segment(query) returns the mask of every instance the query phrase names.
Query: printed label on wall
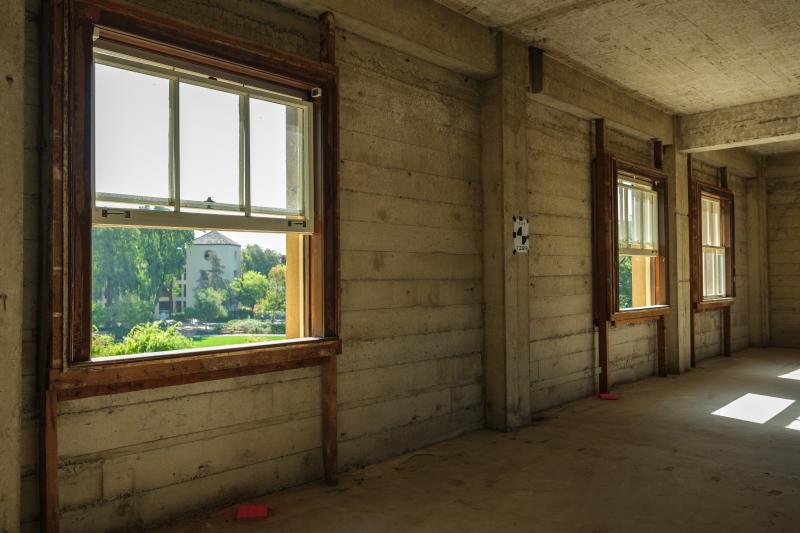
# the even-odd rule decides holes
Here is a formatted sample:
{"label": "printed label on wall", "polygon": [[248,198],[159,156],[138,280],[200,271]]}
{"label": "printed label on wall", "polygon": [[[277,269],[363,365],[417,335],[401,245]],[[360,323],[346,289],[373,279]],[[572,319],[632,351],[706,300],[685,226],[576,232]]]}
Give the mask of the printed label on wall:
{"label": "printed label on wall", "polygon": [[513,230],[513,234],[514,248],[512,253],[523,253],[527,254],[529,250],[529,222],[527,218],[513,216],[513,221],[514,225]]}

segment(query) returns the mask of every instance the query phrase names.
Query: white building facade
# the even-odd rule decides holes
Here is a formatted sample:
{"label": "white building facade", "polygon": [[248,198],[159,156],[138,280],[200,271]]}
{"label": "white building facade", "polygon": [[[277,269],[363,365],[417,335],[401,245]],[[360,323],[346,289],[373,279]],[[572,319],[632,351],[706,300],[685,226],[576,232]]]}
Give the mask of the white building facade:
{"label": "white building facade", "polygon": [[229,282],[241,275],[241,246],[230,238],[216,231],[212,231],[203,235],[192,242],[187,249],[185,270],[178,282],[179,293],[174,296],[174,312],[184,312],[195,305],[195,294],[199,284],[205,273],[213,269],[213,255],[220,259],[220,276]]}

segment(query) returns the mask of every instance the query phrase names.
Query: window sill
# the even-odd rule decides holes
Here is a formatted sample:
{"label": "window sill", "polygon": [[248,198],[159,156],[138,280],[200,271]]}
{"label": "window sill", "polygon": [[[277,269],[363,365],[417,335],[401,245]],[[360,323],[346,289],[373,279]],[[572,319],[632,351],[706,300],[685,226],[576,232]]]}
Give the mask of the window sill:
{"label": "window sill", "polygon": [[278,341],[253,347],[221,348],[194,350],[187,352],[166,352],[145,357],[122,356],[75,363],[64,371],[52,370],[51,381],[60,401],[109,394],[113,394],[147,389],[243,376],[302,367],[317,366],[341,352],[341,339],[335,338],[312,338]]}
{"label": "window sill", "polygon": [[611,317],[611,322],[616,325],[629,324],[649,321],[657,319],[668,314],[670,310],[670,305],[660,305],[643,308],[639,308],[627,310],[619,310],[614,312]]}
{"label": "window sill", "polygon": [[701,312],[721,309],[723,308],[732,306],[735,302],[735,297],[725,297],[721,298],[706,299],[701,301],[696,304],[696,312]]}

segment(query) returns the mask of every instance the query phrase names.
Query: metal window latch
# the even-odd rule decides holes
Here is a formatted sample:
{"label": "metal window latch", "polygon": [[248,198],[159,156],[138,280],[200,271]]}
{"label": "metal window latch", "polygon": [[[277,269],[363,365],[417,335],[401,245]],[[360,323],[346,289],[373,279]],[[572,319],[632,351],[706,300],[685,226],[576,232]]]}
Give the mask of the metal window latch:
{"label": "metal window latch", "polygon": [[312,98],[320,98],[322,95],[322,89],[320,88],[313,88],[310,93]]}
{"label": "metal window latch", "polygon": [[305,228],[306,226],[306,221],[294,221],[288,220],[290,221],[287,221],[289,227],[301,226]]}
{"label": "metal window latch", "polygon": [[106,218],[110,216],[122,216],[127,219],[131,218],[131,210],[118,210],[102,209],[101,213],[102,217]]}

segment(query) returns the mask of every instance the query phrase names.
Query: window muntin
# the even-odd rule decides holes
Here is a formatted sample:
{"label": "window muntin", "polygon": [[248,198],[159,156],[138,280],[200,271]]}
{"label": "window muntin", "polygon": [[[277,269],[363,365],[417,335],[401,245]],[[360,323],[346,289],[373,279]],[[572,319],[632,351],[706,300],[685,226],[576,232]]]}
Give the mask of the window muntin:
{"label": "window muntin", "polygon": [[617,176],[618,259],[617,264],[618,294],[618,306],[620,310],[644,308],[658,305],[657,276],[659,249],[659,236],[658,193],[650,181],[641,179],[631,173],[619,172]]}
{"label": "window muntin", "polygon": [[[286,241],[313,231],[311,158],[313,133],[311,103],[290,93],[283,94],[246,83],[227,81],[219,75],[205,75],[157,61],[147,52],[140,57],[127,47],[100,41],[94,49],[92,184],[94,197],[92,283],[93,311],[92,357],[159,355],[166,352],[245,345],[283,340],[288,327],[293,339],[308,337],[304,290],[308,272],[301,246],[294,246],[295,254],[286,254]],[[211,229],[222,235],[243,231],[283,239],[282,253],[265,247],[261,255],[278,256],[279,267],[262,272],[244,266],[245,258],[234,245],[222,244],[202,256],[208,268],[198,270],[192,248],[194,238]],[[225,331],[231,320],[243,315],[268,321],[267,330]],[[209,325],[219,330],[207,346],[195,341]],[[97,251],[106,259],[106,274],[100,283]],[[199,304],[195,293],[210,288],[206,299]],[[289,284],[296,295],[287,306],[286,295]],[[253,295],[258,285],[264,285],[263,294]],[[122,279],[127,285],[113,289]]]}
{"label": "window muntin", "polygon": [[[255,80],[241,79],[197,67],[99,39],[94,47],[94,134],[93,189],[95,201],[94,222],[98,224],[116,224],[184,228],[199,227],[259,231],[288,231],[308,233],[313,232],[313,116],[311,102],[288,89],[284,92]],[[121,123],[97,116],[113,107],[148,108],[146,116],[152,123],[147,145],[158,158],[143,157],[142,150],[133,150]],[[148,93],[137,93],[126,102],[120,102],[105,80],[109,78],[134,78],[159,89],[160,106],[150,110],[152,99]],[[107,145],[129,153],[129,160],[147,167],[137,175],[147,174],[146,187],[136,186],[131,173],[111,170],[115,163],[97,155]]]}

